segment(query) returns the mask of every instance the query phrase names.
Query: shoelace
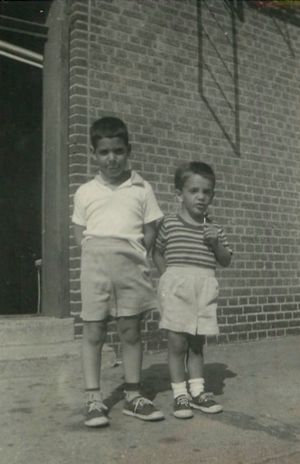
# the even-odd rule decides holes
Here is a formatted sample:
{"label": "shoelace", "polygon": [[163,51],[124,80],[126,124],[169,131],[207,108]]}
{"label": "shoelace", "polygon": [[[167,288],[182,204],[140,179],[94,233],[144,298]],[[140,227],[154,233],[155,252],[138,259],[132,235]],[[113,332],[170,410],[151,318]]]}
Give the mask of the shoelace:
{"label": "shoelace", "polygon": [[98,410],[98,411],[102,412],[106,410],[107,410],[107,408],[104,404],[99,401],[90,401],[92,402],[88,402],[88,412],[90,412],[94,410]]}
{"label": "shoelace", "polygon": [[213,402],[213,393],[209,392],[204,392],[200,394],[200,398],[205,402],[212,400]]}
{"label": "shoelace", "polygon": [[144,397],[138,397],[133,400],[134,406],[134,412],[136,412],[137,408],[146,404],[153,404],[150,400]]}
{"label": "shoelace", "polygon": [[188,398],[184,395],[182,395],[176,398],[177,405],[178,404],[184,406],[189,407],[189,402]]}

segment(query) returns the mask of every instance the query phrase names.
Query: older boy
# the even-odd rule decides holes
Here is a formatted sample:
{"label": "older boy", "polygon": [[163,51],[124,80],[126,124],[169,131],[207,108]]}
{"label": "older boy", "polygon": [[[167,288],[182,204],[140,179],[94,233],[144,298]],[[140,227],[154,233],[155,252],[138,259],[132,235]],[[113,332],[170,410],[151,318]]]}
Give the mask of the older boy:
{"label": "older boy", "polygon": [[83,334],[83,347],[82,354],[87,408],[85,425],[91,427],[108,425],[107,409],[103,402],[100,386],[101,354],[107,331],[107,323],[112,317],[116,319],[118,332],[121,341],[125,382],[125,404],[122,413],[149,421],[164,419],[163,414],[155,408],[152,402],[140,394],[140,381],[142,358],[140,323],[142,313],[156,307],[155,297],[150,278],[146,258],[147,252],[151,249],[155,237],[156,221],[163,216],[150,185],[138,174],[128,168],[128,159],[131,150],[127,128],[123,121],[114,117],[105,117],[94,122],[90,131],[94,159],[99,168],[99,172],[94,179],[82,185],[75,194],[73,218],[75,238],[78,245],[82,244],[81,279]]}

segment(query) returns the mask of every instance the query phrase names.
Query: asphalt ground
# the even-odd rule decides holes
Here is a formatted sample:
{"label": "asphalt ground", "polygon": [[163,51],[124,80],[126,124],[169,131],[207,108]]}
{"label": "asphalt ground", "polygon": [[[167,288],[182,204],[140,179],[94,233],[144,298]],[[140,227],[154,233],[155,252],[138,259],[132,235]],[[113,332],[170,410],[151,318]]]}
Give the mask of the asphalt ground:
{"label": "asphalt ground", "polygon": [[102,384],[107,404],[110,409],[110,426],[102,429],[88,429],[83,424],[83,388],[80,359],[78,355],[59,354],[50,357],[2,359],[0,363],[1,373],[0,464],[112,464],[116,463],[133,464],[180,464],[185,463],[196,464],[295,464],[300,462],[300,337],[295,336],[241,344],[211,346],[206,349],[205,375],[208,389],[213,392],[224,407],[224,412],[216,415],[207,415],[195,410],[193,419],[179,420],[172,415],[172,399],[165,353],[145,354],[143,366],[143,383],[146,395],[165,413],[165,421],[148,423],[122,414],[123,399],[122,390],[122,365],[114,365],[108,357],[102,372]]}

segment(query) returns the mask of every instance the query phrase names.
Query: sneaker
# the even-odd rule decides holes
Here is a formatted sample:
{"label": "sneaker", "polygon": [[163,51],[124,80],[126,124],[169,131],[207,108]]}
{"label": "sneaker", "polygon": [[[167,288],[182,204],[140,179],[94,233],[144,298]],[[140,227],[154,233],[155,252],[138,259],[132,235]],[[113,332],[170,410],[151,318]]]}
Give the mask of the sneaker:
{"label": "sneaker", "polygon": [[87,402],[87,406],[86,417],[84,424],[89,427],[100,427],[108,425],[109,423],[107,416],[108,409],[107,408],[103,403],[99,401],[94,400],[92,401]]}
{"label": "sneaker", "polygon": [[156,409],[152,402],[148,399],[142,396],[138,396],[131,401],[125,401],[124,407],[123,409],[123,413],[130,416],[136,417],[142,420],[149,421],[155,421],[164,419],[164,416],[162,412]]}
{"label": "sneaker", "polygon": [[206,393],[202,392],[198,396],[194,397],[191,396],[190,406],[193,408],[198,409],[205,413],[209,413],[211,414],[218,413],[223,411],[223,407],[219,404],[213,399],[213,394],[211,393]]}
{"label": "sneaker", "polygon": [[181,395],[180,395],[174,399],[173,409],[173,413],[176,418],[184,419],[191,418],[193,417],[193,413],[191,409],[190,402],[187,396],[183,394]]}

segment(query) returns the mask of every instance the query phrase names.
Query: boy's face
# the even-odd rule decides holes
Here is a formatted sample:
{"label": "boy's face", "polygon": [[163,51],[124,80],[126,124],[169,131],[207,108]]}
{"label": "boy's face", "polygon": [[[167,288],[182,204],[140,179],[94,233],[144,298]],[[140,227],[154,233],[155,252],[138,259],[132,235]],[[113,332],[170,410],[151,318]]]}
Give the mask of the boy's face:
{"label": "boy's face", "polygon": [[119,137],[115,137],[111,138],[103,138],[98,140],[96,148],[94,150],[94,157],[98,165],[100,171],[102,175],[105,180],[112,183],[116,183],[121,180],[122,180],[124,173],[127,169],[127,161],[130,154],[131,147],[125,143],[123,139]]}
{"label": "boy's face", "polygon": [[197,221],[202,220],[207,209],[212,200],[214,195],[214,191],[212,181],[198,174],[192,174],[186,181],[181,191],[177,190],[176,192],[178,197],[181,202],[181,211],[184,215],[189,217]]}

